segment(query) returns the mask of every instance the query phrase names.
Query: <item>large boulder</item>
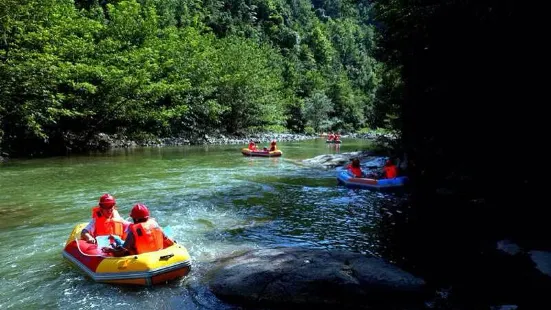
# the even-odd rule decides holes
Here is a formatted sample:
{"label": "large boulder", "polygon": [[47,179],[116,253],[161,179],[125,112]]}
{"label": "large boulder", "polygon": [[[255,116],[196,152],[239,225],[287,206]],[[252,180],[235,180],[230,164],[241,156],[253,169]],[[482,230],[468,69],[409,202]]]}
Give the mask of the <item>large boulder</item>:
{"label": "large boulder", "polygon": [[253,250],[234,256],[218,260],[215,268],[211,269],[207,275],[209,287],[218,298],[229,303],[252,308],[261,307],[265,308],[304,309],[310,308],[325,309],[333,308],[346,309],[366,309],[374,306],[380,309],[385,309],[397,306],[406,306],[410,310],[422,305],[427,296],[424,281],[379,258],[367,256],[357,253],[336,250],[330,251],[294,248],[269,249]]}
{"label": "large boulder", "polygon": [[370,161],[376,159],[376,157],[372,156],[372,152],[364,151],[358,151],[356,152],[349,152],[337,154],[326,154],[317,156],[313,158],[303,160],[302,163],[309,166],[313,166],[327,168],[332,168],[344,165],[350,163],[351,159],[357,158],[364,161]]}

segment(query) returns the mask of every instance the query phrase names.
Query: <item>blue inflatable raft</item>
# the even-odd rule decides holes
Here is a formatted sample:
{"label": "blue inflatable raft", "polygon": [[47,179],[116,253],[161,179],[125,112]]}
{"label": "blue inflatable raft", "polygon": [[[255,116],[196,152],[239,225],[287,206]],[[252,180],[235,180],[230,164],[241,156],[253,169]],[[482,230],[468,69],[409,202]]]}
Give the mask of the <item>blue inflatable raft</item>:
{"label": "blue inflatable raft", "polygon": [[353,188],[376,189],[390,189],[403,187],[406,183],[408,179],[406,176],[401,176],[391,179],[383,179],[361,178],[355,177],[350,173],[346,170],[341,170],[343,171],[338,172],[337,179],[339,184],[343,184],[348,187]]}

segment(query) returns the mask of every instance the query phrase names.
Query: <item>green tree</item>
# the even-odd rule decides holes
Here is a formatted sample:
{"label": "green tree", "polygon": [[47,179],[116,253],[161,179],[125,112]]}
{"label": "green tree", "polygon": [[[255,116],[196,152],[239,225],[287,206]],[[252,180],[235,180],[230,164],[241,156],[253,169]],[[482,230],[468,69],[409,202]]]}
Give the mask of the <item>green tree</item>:
{"label": "green tree", "polygon": [[333,104],[329,98],[324,94],[319,92],[315,92],[311,97],[304,99],[304,104],[303,113],[308,125],[312,127],[317,132],[331,128],[332,123],[329,117],[329,113],[333,112]]}

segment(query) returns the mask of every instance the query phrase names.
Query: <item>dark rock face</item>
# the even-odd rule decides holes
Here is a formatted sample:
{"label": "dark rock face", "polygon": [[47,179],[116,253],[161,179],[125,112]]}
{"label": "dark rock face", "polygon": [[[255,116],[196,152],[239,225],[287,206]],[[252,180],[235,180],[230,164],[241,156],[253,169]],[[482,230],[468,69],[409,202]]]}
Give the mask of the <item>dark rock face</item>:
{"label": "dark rock face", "polygon": [[253,308],[259,307],[292,309],[299,308],[304,309],[314,307],[318,309],[334,308],[345,309],[367,309],[373,307],[380,309],[400,309],[404,306],[413,309],[422,305],[427,296],[424,281],[378,258],[342,251],[329,251],[293,248],[278,248],[251,251],[218,261],[218,266],[211,271],[207,277],[210,288],[217,297],[227,302]]}

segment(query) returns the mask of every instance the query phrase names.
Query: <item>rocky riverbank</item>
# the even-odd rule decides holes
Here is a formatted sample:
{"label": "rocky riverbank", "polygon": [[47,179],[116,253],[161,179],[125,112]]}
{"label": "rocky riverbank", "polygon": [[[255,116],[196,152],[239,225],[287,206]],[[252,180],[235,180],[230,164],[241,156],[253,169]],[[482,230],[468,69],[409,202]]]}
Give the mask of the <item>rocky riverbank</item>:
{"label": "rocky riverbank", "polygon": [[385,139],[394,140],[398,139],[398,135],[394,133],[387,133],[372,132],[368,133],[353,133],[342,136],[345,137],[361,139]]}
{"label": "rocky riverbank", "polygon": [[251,138],[257,143],[268,143],[274,139],[279,142],[290,141],[300,141],[318,138],[316,135],[296,134],[272,133],[265,133],[263,134],[257,134],[243,137],[220,135],[207,135],[183,137],[179,137],[159,138],[139,140],[140,141],[132,140],[124,136],[100,134],[96,135],[94,144],[100,146],[102,145],[109,148],[121,148],[141,146],[159,146],[157,147],[168,146],[195,145],[214,144],[222,145],[223,144],[248,144]]}
{"label": "rocky riverbank", "polygon": [[[253,134],[245,136],[234,136],[218,134],[197,134],[179,137],[154,138],[132,139],[124,135],[116,134],[111,135],[103,133],[97,133],[92,138],[75,135],[66,134],[63,144],[60,148],[65,149],[65,154],[92,151],[103,151],[114,148],[151,147],[176,146],[187,145],[201,145],[210,144],[214,145],[233,144],[239,144],[246,145],[251,139],[258,143],[267,144],[274,139],[279,142],[298,141],[308,140],[323,137],[323,135],[311,134],[269,133],[265,133]],[[385,149],[390,147],[389,141],[397,141],[395,135],[378,133],[350,133],[341,135],[342,138],[350,138],[374,140]],[[0,153],[0,163],[8,160],[10,154],[4,153]]]}
{"label": "rocky riverbank", "polygon": [[[121,135],[109,135],[101,133],[95,136],[94,141],[90,143],[99,146],[103,145],[112,148],[120,148],[140,146],[175,146],[186,145],[223,144],[248,144],[251,138],[257,143],[268,143],[274,139],[279,142],[292,141],[300,141],[319,138],[321,135],[303,134],[277,133],[269,133],[255,134],[246,136],[214,135],[200,135],[180,137],[157,138],[140,140],[133,140]],[[342,138],[349,138],[379,140],[394,140],[398,137],[392,134],[370,133],[362,134],[352,133],[342,135]]]}

